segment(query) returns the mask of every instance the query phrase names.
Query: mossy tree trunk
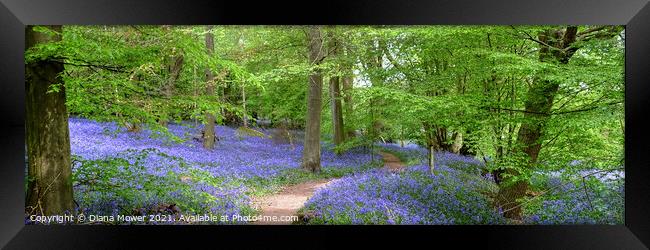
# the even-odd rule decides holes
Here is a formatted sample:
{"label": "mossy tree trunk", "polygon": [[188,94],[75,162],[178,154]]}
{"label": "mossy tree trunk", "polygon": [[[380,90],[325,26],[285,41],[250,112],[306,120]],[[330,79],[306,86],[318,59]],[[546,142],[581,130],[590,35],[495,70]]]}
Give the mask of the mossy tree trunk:
{"label": "mossy tree trunk", "polygon": [[[525,159],[520,169],[531,169],[535,167],[541,148],[545,125],[551,116],[551,110],[553,106],[555,97],[559,88],[559,83],[539,77],[529,89],[526,95],[524,120],[521,125],[516,142],[515,154],[522,155]],[[544,62],[562,64],[567,64],[578,48],[573,46],[577,37],[577,26],[570,26],[563,29],[550,29],[539,33],[536,42],[540,43],[539,61]],[[529,182],[516,178],[521,175],[520,170],[509,168],[504,171],[509,177],[503,179],[497,198],[506,218],[520,220],[522,216],[521,200],[525,197]]]}
{"label": "mossy tree trunk", "polygon": [[[66,97],[63,81],[60,77],[64,69],[63,62],[43,59],[26,64],[26,137],[28,161],[28,186],[26,202],[26,212],[30,214],[57,215],[67,211],[72,212],[74,207],[71,171],[70,145],[67,110],[65,105]],[[57,34],[49,34],[33,31],[33,26],[26,26],[26,49],[43,44],[61,41],[62,26],[45,26]]]}

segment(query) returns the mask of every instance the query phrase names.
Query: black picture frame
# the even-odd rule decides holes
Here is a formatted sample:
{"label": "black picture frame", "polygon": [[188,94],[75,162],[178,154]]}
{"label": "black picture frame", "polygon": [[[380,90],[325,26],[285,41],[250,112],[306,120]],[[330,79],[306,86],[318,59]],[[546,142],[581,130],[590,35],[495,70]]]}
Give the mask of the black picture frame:
{"label": "black picture frame", "polygon": [[[534,1],[475,1],[467,0],[445,1],[331,1],[298,3],[260,2],[237,2],[152,0],[136,1],[39,0],[35,1],[0,0],[0,116],[3,122],[0,131],[0,235],[0,245],[8,249],[61,248],[65,249],[126,248],[138,245],[171,247],[177,245],[184,247],[197,243],[207,244],[211,248],[219,248],[221,244],[234,243],[237,248],[248,248],[258,244],[266,248],[275,244],[291,242],[293,247],[306,248],[320,248],[349,241],[366,246],[377,244],[384,246],[423,243],[425,248],[441,247],[450,244],[456,249],[466,245],[502,249],[648,249],[650,240],[650,158],[646,158],[650,148],[650,132],[645,110],[650,106],[650,25],[650,4],[645,0],[568,1],[556,0]],[[446,24],[603,24],[626,25],[625,154],[625,224],[618,226],[595,225],[533,226],[221,226],[26,226],[24,222],[25,106],[24,71],[24,27],[29,24],[339,24],[363,25],[378,24],[401,25]]]}

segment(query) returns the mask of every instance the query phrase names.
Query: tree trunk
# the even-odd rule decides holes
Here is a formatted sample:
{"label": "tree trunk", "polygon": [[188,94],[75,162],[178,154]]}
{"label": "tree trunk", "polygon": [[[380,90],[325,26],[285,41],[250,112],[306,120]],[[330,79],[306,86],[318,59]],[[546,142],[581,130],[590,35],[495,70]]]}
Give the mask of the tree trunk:
{"label": "tree trunk", "polygon": [[[167,79],[163,84],[161,90],[161,94],[164,98],[168,100],[172,97],[176,82],[180,74],[182,67],[184,59],[182,53],[178,52],[176,47],[173,47],[172,50],[171,55],[166,58],[167,62],[166,73],[168,74]],[[171,35],[172,29],[172,25],[162,25],[161,27],[163,31],[166,35]],[[168,117],[159,117],[159,124],[163,126],[167,126],[168,122]]]}
{"label": "tree trunk", "polygon": [[[66,97],[64,84],[60,76],[63,72],[64,68],[62,63],[45,59],[26,64],[26,137],[28,160],[28,188],[26,202],[27,214],[57,215],[66,212],[72,212],[74,208],[71,170],[70,147],[67,110],[65,105]],[[62,26],[45,26],[59,34],[51,35],[33,31],[33,26],[26,26],[26,50],[40,44],[61,41]],[[58,87],[58,91],[49,92],[54,84]]]}
{"label": "tree trunk", "polygon": [[[242,82],[241,90],[242,94],[242,98],[243,116],[242,118],[244,127],[248,127],[248,121],[246,105],[246,95],[245,84]],[[239,34],[238,44],[240,53],[239,60],[241,62],[243,62],[244,58],[244,51],[243,34],[241,31]]]}
{"label": "tree trunk", "polygon": [[[168,100],[172,98],[175,87],[176,82],[180,75],[182,68],[184,60],[184,56],[181,54],[180,54],[169,57],[169,64],[168,69],[169,77],[164,86],[162,92],[163,96]],[[164,118],[159,121],[162,126],[166,126],[168,122],[168,119]]]}
{"label": "tree trunk", "polygon": [[[352,74],[343,77],[342,80],[343,96],[345,107],[345,112],[347,119],[348,119],[353,116],[352,90],[353,86],[353,78]],[[354,129],[350,126],[349,119],[347,123],[348,125],[347,129],[346,127],[347,138],[354,138],[355,134]]]}
{"label": "tree trunk", "polygon": [[453,143],[451,146],[451,151],[452,153],[459,154],[461,149],[463,145],[463,138],[462,133],[456,132],[453,137]]}
{"label": "tree trunk", "polygon": [[[309,80],[309,88],[307,102],[307,112],[302,168],[306,169],[312,172],[320,172],[320,128],[321,116],[322,94],[322,77],[320,69],[315,69],[310,73]],[[321,28],[318,26],[311,26],[308,31],[309,53],[309,58],[311,66],[317,66],[323,60],[323,54]]]}
{"label": "tree trunk", "polygon": [[459,150],[459,154],[469,156],[474,156],[477,154],[476,153],[472,147],[472,146],[474,143],[474,142],[471,135],[469,131],[467,131],[465,132],[466,136],[463,137],[463,143],[460,149]]}
{"label": "tree trunk", "polygon": [[449,143],[447,137],[448,139],[447,132],[447,128],[435,125],[432,125],[434,133],[434,137],[435,141],[434,146],[435,144],[436,149],[444,151],[451,152],[452,150],[453,143]]}
{"label": "tree trunk", "polygon": [[[207,149],[213,149],[216,141],[215,124],[216,119],[211,109],[206,112],[206,122],[205,127],[203,133],[203,147]],[[215,90],[214,76],[212,71],[208,68],[209,69],[205,69],[206,89],[206,96],[214,95]],[[208,55],[212,56],[214,49],[214,38],[211,32],[212,26],[207,26],[207,31],[208,31],[205,35],[205,41]]]}
{"label": "tree trunk", "polygon": [[[541,149],[541,140],[546,122],[550,116],[549,113],[553,104],[554,97],[558,90],[559,84],[547,81],[540,81],[528,91],[525,107],[526,113],[518,134],[517,144],[519,147],[518,151],[526,156],[527,160],[525,168],[533,168],[537,161],[538,156]],[[507,186],[503,186],[500,190],[499,196],[502,200],[501,204],[504,211],[504,217],[515,219],[521,219],[521,209],[519,200],[525,196],[528,186],[527,181],[518,181],[513,184],[506,183]],[[506,169],[505,173],[516,176],[521,174],[511,169]]]}
{"label": "tree trunk", "polygon": [[183,66],[184,60],[184,56],[181,54],[173,56],[169,58],[169,78],[166,85],[165,86],[164,91],[164,95],[167,99],[172,97],[176,82],[178,79]]}
{"label": "tree trunk", "polygon": [[345,139],[343,119],[342,112],[341,98],[340,94],[339,77],[335,76],[330,78],[330,92],[331,104],[332,120],[334,135],[334,143],[339,146]]}
{"label": "tree trunk", "polygon": [[[518,133],[517,144],[517,153],[527,158],[524,168],[531,169],[536,165],[537,160],[541,147],[541,140],[544,132],[545,124],[549,119],[555,96],[558,92],[559,86],[557,82],[541,79],[537,79],[526,95],[524,120]],[[545,45],[540,45],[539,60],[542,62],[548,62],[564,64],[568,63],[569,59],[576,50],[563,50],[570,47],[575,40],[577,29],[576,27],[568,27],[565,31],[559,30],[547,30],[538,34],[538,40],[557,49],[550,48]],[[498,202],[503,210],[506,218],[521,220],[521,199],[525,197],[526,192],[528,188],[528,182],[524,180],[516,181],[512,183],[506,182],[504,177],[498,196]],[[515,178],[521,174],[510,167],[504,171]]]}
{"label": "tree trunk", "polygon": [[433,145],[429,145],[428,150],[428,165],[430,169],[430,172],[433,173],[435,168],[435,149]]}
{"label": "tree trunk", "polygon": [[[559,83],[544,79],[536,79],[534,85],[530,87],[526,95],[524,120],[519,129],[514,153],[526,157],[524,168],[531,169],[535,167],[540,152],[546,123],[551,116],[550,112],[559,88]],[[537,42],[540,44],[539,61],[557,64],[567,64],[579,47],[578,26],[569,26],[564,29],[546,30],[538,34]],[[520,199],[524,197],[528,188],[528,181],[517,181],[512,184],[503,179],[497,199],[504,212],[504,217],[515,219],[521,219],[521,204]],[[610,38],[620,33],[621,27],[613,26],[609,29],[605,29],[599,34],[593,36],[599,38]],[[518,177],[520,173],[510,168],[504,171],[514,177]]]}
{"label": "tree trunk", "polygon": [[243,125],[244,127],[248,127],[248,122],[246,106],[246,97],[245,86],[242,85],[242,97],[243,115]]}
{"label": "tree trunk", "polygon": [[[355,138],[355,131],[351,124],[350,120],[353,116],[353,104],[352,97],[354,74],[352,69],[353,65],[348,61],[344,61],[342,69],[344,73],[341,79],[343,102],[344,100],[345,119],[348,126],[349,127],[345,127],[346,138]],[[349,57],[351,56],[351,50],[346,43],[341,43],[341,46],[343,49],[344,56]]]}
{"label": "tree trunk", "polygon": [[436,139],[436,133],[434,130],[434,125],[433,125],[429,122],[426,121],[422,123],[425,133],[425,141],[427,145],[428,155],[427,163],[430,169],[430,171],[432,174],[435,167],[435,163]]}
{"label": "tree trunk", "polygon": [[[329,83],[330,97],[331,103],[332,123],[334,142],[337,146],[341,144],[345,139],[343,120],[342,105],[341,103],[340,78],[337,74],[330,77]],[[328,55],[331,57],[336,57],[338,53],[338,46],[336,38],[334,31],[330,31],[328,35],[330,39],[329,40],[328,49],[332,52]]]}

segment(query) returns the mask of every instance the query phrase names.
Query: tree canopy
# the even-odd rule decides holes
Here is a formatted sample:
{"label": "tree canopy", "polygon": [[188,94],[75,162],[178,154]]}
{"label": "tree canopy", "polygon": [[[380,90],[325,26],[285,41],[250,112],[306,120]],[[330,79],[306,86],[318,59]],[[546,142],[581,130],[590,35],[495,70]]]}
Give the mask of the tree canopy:
{"label": "tree canopy", "polygon": [[[213,116],[216,124],[249,127],[273,126],[317,131],[317,147],[321,139],[335,144],[338,153],[360,146],[372,146],[377,142],[413,142],[430,150],[430,158],[436,150],[474,156],[486,163],[486,171],[493,173],[503,190],[515,185],[520,190],[501,193],[511,201],[522,198],[533,175],[539,171],[580,171],[587,168],[605,170],[622,169],[624,144],[624,51],[625,31],[619,26],[262,26],[131,26],[64,26],[61,31],[39,26],[33,28],[35,32],[62,35],[61,41],[37,44],[26,51],[26,63],[48,60],[63,63],[62,83],[50,85],[49,93],[65,89],[67,111],[70,115],[100,121],[114,121],[134,132],[145,127],[170,143],[184,141],[169,131],[167,123],[186,121],[205,124]],[[311,130],[311,123],[316,122],[319,129]],[[431,158],[431,170],[435,170],[435,160]],[[314,98],[321,98],[323,102],[312,102]]]}

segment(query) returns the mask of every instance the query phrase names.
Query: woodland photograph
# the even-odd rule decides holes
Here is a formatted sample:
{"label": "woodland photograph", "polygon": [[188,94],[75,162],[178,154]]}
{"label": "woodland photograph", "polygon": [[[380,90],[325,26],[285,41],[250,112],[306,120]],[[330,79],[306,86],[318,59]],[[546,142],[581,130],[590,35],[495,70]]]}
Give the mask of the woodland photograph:
{"label": "woodland photograph", "polygon": [[429,225],[524,225],[624,224],[625,26],[604,25],[543,25],[318,26],[152,25],[28,25],[25,29],[25,224],[106,225],[202,225],[261,224],[330,225],[424,224]]}

